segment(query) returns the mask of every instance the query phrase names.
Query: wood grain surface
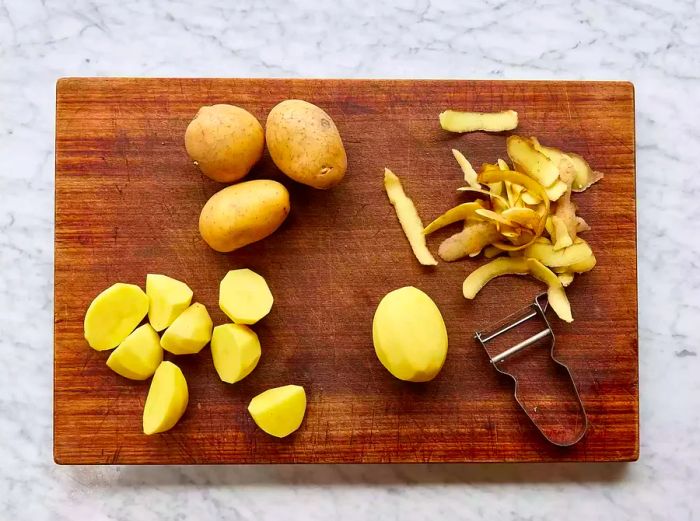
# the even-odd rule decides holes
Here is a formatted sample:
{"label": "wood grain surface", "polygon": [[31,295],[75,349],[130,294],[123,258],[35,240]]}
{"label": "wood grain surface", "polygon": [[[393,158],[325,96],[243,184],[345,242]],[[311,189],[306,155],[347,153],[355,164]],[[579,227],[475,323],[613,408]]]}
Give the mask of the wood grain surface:
{"label": "wood grain surface", "polygon": [[[187,79],[69,79],[57,84],[56,161],[54,434],[54,457],[58,463],[163,463],[167,464],[315,462],[625,461],[638,458],[638,397],[634,103],[631,83],[569,82]],[[595,270],[576,279],[568,291],[576,321],[569,325],[552,317],[557,339],[557,356],[570,367],[589,417],[589,432],[579,444],[565,450],[548,444],[514,401],[512,381],[493,370],[483,349],[473,340],[473,332],[530,303],[543,286],[527,278],[505,277],[490,283],[473,302],[463,299],[460,286],[466,274],[485,261],[476,259],[424,268],[415,261],[381,185],[385,165],[400,176],[426,222],[466,197],[455,192],[463,179],[449,149],[460,148],[475,165],[505,156],[505,134],[450,135],[439,128],[437,115],[446,108],[484,111],[514,109],[520,113],[519,135],[538,137],[542,143],[580,153],[606,176],[602,182],[574,199],[593,230],[585,235],[599,260]],[[128,381],[105,367],[108,353],[91,350],[83,338],[83,312],[98,293],[118,280],[144,286],[147,272],[163,273],[187,282],[218,324],[226,321],[217,304],[219,282],[228,270],[247,266],[266,277],[276,299],[271,314],[255,326],[264,350],[258,369],[242,382],[229,386],[218,379],[208,346],[198,356],[167,356],[182,368],[190,388],[190,404],[181,421],[168,433],[148,437],[141,433],[142,410],[149,383]],[[323,107],[335,120],[347,150],[349,168],[345,180],[331,191],[317,191],[282,178],[267,154],[250,177],[280,179],[291,191],[292,212],[283,226],[272,237],[230,254],[214,253],[201,239],[196,225],[203,203],[222,186],[202,176],[187,158],[183,142],[185,128],[202,104],[227,103],[241,105],[264,122],[269,109],[285,98],[302,98]],[[449,336],[449,351],[443,371],[429,384],[398,382],[379,364],[372,347],[371,326],[374,310],[385,293],[412,284],[431,294],[443,313]],[[266,388],[293,383],[305,386],[308,396],[307,417],[298,433],[279,441],[256,428],[246,410],[249,399]],[[433,252],[453,228],[428,240]],[[554,392],[535,398],[544,404],[558,399]]]}

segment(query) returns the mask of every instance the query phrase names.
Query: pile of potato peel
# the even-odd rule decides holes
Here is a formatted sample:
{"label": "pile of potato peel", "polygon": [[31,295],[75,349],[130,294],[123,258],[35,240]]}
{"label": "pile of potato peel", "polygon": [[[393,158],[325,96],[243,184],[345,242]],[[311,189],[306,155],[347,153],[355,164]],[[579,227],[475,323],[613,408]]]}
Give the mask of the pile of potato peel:
{"label": "pile of potato peel", "polygon": [[529,275],[546,284],[550,306],[563,321],[574,321],[564,288],[572,282],[575,275],[589,271],[596,265],[596,259],[589,245],[580,235],[591,228],[579,215],[571,194],[584,191],[603,177],[601,173],[593,171],[581,156],[543,145],[536,139],[510,135],[505,143],[512,166],[500,159],[494,164],[484,163],[477,172],[458,150],[452,151],[464,175],[466,186],[459,188],[461,192],[478,195],[476,200],[463,203],[446,211],[423,229],[423,237],[418,238],[415,229],[420,219],[402,217],[399,207],[406,208],[406,200],[413,204],[405,195],[396,176],[388,168],[385,172],[385,185],[389,194],[389,184],[398,184],[403,199],[395,194],[390,198],[418,260],[425,265],[437,264],[427,247],[424,237],[450,224],[462,222],[462,230],[443,241],[438,250],[439,257],[448,262],[482,254],[490,261],[469,274],[463,285],[463,293],[466,299],[473,299],[482,287],[495,277],[508,274]]}

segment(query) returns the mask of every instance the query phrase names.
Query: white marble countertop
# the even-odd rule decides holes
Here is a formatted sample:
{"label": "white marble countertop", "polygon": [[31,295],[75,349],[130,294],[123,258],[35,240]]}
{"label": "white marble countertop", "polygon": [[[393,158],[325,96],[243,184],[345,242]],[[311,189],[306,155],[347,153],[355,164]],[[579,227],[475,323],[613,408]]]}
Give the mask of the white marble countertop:
{"label": "white marble countertop", "polygon": [[[341,0],[319,9],[313,0],[227,2],[60,0],[0,0],[0,310],[0,519],[7,520],[332,519],[565,519],[574,514],[580,519],[700,519],[700,445],[698,435],[700,420],[700,332],[692,324],[700,318],[700,213],[697,197],[700,191],[700,7],[697,0],[576,0],[563,4],[534,0],[528,2],[431,0],[385,2]],[[491,465],[195,467],[58,467],[52,461],[52,295],[54,90],[56,78],[71,75],[178,76],[217,76],[625,79],[636,85],[639,228],[639,288],[641,424],[641,458],[630,465]]]}

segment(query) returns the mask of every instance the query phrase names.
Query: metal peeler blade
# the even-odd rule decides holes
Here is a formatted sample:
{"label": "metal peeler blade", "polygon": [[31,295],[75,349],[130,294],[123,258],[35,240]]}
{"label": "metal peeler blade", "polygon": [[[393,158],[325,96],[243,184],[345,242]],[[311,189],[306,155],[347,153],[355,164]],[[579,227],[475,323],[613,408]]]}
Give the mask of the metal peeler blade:
{"label": "metal peeler blade", "polygon": [[[475,332],[475,338],[482,346],[488,355],[493,366],[497,371],[511,377],[515,384],[514,396],[516,401],[544,437],[552,444],[562,447],[572,446],[582,439],[587,431],[588,421],[585,409],[568,366],[556,358],[554,351],[555,347],[555,334],[546,316],[548,302],[546,293],[537,296],[531,305],[507,317],[489,329]],[[550,339],[549,357],[555,364],[555,371],[571,385],[575,399],[566,402],[562,396],[560,402],[544,399],[541,406],[548,411],[539,410],[537,405],[527,404],[519,392],[519,380],[526,378],[522,375],[527,375],[528,367],[518,376],[512,368],[506,367],[506,361],[523,358],[514,356],[547,339]],[[523,340],[495,354],[489,345],[499,337],[522,326],[531,320],[540,318],[544,328]],[[567,422],[574,425],[566,425]]]}

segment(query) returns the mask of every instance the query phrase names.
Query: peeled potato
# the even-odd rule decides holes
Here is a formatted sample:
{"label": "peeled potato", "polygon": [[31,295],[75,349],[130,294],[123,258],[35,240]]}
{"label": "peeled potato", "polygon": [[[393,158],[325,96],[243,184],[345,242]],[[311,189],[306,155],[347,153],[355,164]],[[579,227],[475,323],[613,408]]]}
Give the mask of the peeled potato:
{"label": "peeled potato", "polygon": [[188,154],[203,173],[214,180],[222,182],[233,182],[242,179],[262,157],[264,146],[264,132],[260,123],[251,113],[237,106],[222,104],[201,107],[195,117],[187,127],[185,135],[185,146]]}
{"label": "peeled potato", "polygon": [[382,299],[375,313],[373,323],[373,341],[376,353],[381,363],[392,375],[402,380],[417,382],[425,382],[433,379],[438,374],[444,363],[447,354],[448,342],[447,332],[441,313],[431,298],[419,289],[409,286],[392,291]]}
{"label": "peeled potato", "polygon": [[266,282],[263,277],[249,269],[230,270],[220,284],[219,306],[226,315],[234,322],[238,324],[254,324],[270,312],[274,299]]}
{"label": "peeled potato", "polygon": [[164,275],[154,274],[148,274],[146,278],[146,293],[149,298],[149,308],[148,315],[150,323],[156,331],[161,331],[165,329],[186,309],[190,306],[193,294],[192,290],[185,283]]}
{"label": "peeled potato", "polygon": [[148,312],[149,306],[149,300],[145,293],[137,286],[132,284],[116,283],[99,294],[89,306],[84,319],[84,336],[90,346],[94,349],[99,351],[112,349],[121,343],[136,327]]}
{"label": "peeled potato", "polygon": [[267,390],[253,398],[248,406],[248,410],[256,424],[266,433],[279,438],[283,438],[297,430],[300,426],[303,420],[306,408],[306,395],[303,387],[296,385],[288,385]]}
{"label": "peeled potato", "polygon": [[158,334],[151,325],[147,323],[141,326],[131,333],[110,355],[106,363],[110,368],[123,377],[135,380],[144,380],[152,376],[163,359],[163,352]]}
{"label": "peeled potato", "polygon": [[164,361],[157,367],[149,389],[145,404],[143,416],[143,432],[148,435],[167,431],[176,424],[184,413],[188,403],[188,389],[186,381],[179,367],[168,361]]}
{"label": "peeled potato", "polygon": [[252,372],[256,367],[261,355],[261,346],[256,333],[246,326],[237,324],[224,324],[214,328],[211,343],[211,351],[215,368],[221,380],[228,383],[234,383],[240,381]]}
{"label": "peeled potato", "polygon": [[198,353],[211,339],[213,324],[205,306],[199,303],[194,303],[177,317],[170,327],[163,334],[161,340],[161,346],[167,351],[175,355],[190,354]]}

